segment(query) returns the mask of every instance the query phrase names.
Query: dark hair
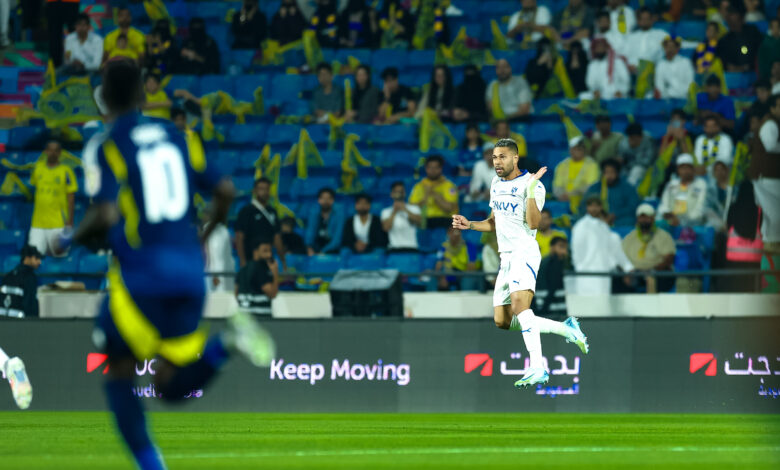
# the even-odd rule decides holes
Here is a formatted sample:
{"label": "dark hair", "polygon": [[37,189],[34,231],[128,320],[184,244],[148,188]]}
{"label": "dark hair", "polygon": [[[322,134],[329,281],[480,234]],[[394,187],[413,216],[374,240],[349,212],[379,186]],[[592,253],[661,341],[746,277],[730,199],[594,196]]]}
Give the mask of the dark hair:
{"label": "dark hair", "polygon": [[92,23],[91,22],[90,16],[84,13],[79,13],[76,18],[74,24],[77,24],[82,22],[86,22],[88,25]]}
{"label": "dark hair", "polygon": [[745,13],[745,8],[744,4],[740,3],[741,4],[737,4],[733,2],[729,2],[726,12],[728,13],[726,14],[736,14],[740,16],[740,17],[744,17]]}
{"label": "dark hair", "polygon": [[709,21],[706,26],[707,28],[711,27],[715,27],[719,32],[720,30],[720,25],[718,22],[714,21]]}
{"label": "dark hair", "polygon": [[712,74],[707,77],[707,78],[705,82],[705,86],[715,86],[719,87],[723,84],[722,83],[720,79],[717,75],[713,74]]}
{"label": "dark hair", "polygon": [[597,20],[603,17],[611,18],[609,10],[603,9],[599,11],[596,17]]}
{"label": "dark hair", "polygon": [[253,184],[253,189],[257,187],[259,184],[264,183],[269,185],[271,187],[272,183],[270,179],[266,177],[261,177],[257,179],[256,179]]}
{"label": "dark hair", "polygon": [[179,116],[182,115],[186,117],[186,113],[182,108],[174,107],[175,108],[171,108],[170,113],[171,119],[172,121]]}
{"label": "dark hair", "polygon": [[267,245],[271,246],[272,245],[271,241],[266,238],[256,237],[251,240],[250,245],[252,249],[253,252],[258,249],[263,245]]}
{"label": "dark hair", "polygon": [[494,148],[504,147],[507,148],[516,155],[519,154],[518,149],[517,143],[512,139],[500,139],[495,143]]}
{"label": "dark hair", "polygon": [[568,240],[564,237],[556,236],[551,239],[549,246],[553,247],[560,243],[568,243]]}
{"label": "dark hair", "polygon": [[435,80],[436,71],[440,69],[444,70],[445,76],[445,82],[442,100],[444,107],[453,106],[453,96],[454,92],[452,80],[452,75],[449,67],[440,64],[434,67],[431,73],[428,106],[433,108],[436,104],[431,102],[432,99],[435,100],[438,93],[439,88]]}
{"label": "dark hair", "polygon": [[432,162],[436,162],[441,166],[443,167],[445,162],[443,156],[438,154],[434,154],[427,157],[425,162],[425,166]]}
{"label": "dark hair", "polygon": [[370,84],[372,71],[370,66],[364,64],[360,64],[355,71],[363,69],[367,74],[369,78],[368,81]]}
{"label": "dark hair", "polygon": [[61,148],[62,148],[62,144],[60,140],[52,137],[46,140],[46,143],[44,148],[48,147],[52,143],[57,145]]}
{"label": "dark hair", "polygon": [[613,158],[607,158],[601,163],[601,167],[602,171],[603,172],[606,167],[610,166],[615,169],[615,171],[619,174],[621,170],[621,165],[619,161]]}
{"label": "dark hair", "polygon": [[316,72],[318,73],[323,70],[326,70],[331,73],[333,72],[332,67],[331,65],[325,62],[321,62],[317,64],[316,68]]}
{"label": "dark hair", "polygon": [[[770,89],[771,91],[772,85],[768,78],[760,78],[755,82],[754,86],[757,90],[759,88]],[[780,19],[777,20],[780,21]]]}
{"label": "dark hair", "polygon": [[716,115],[712,114],[709,114],[703,119],[702,124],[703,124],[709,121],[715,121],[717,125],[718,123],[719,125],[719,119]]}
{"label": "dark hair", "polygon": [[336,195],[336,193],[332,188],[328,187],[324,187],[319,190],[317,194],[317,198],[321,197],[324,193],[328,193],[331,197],[335,199]]}
{"label": "dark hair", "polygon": [[644,6],[640,8],[639,8],[636,13],[636,17],[638,17],[642,14],[644,13],[653,14],[653,11],[649,8],[645,6]]}
{"label": "dark hair", "polygon": [[35,257],[40,259],[44,257],[42,255],[39,251],[35,246],[29,244],[22,247],[20,251],[20,258],[23,260],[28,257]]}
{"label": "dark hair", "polygon": [[607,122],[611,123],[612,122],[611,117],[607,114],[600,114],[595,117],[595,123],[598,124],[603,122]]}
{"label": "dark hair", "polygon": [[629,136],[643,135],[643,128],[641,124],[637,122],[634,122],[629,124],[626,128],[626,135]]}
{"label": "dark hair", "polygon": [[673,117],[672,118],[676,116],[686,120],[688,119],[688,116],[686,112],[681,108],[676,108],[671,112],[670,117]]}
{"label": "dark hair", "polygon": [[144,81],[145,81],[149,79],[149,78],[153,78],[155,80],[160,84],[161,78],[158,74],[153,73],[149,73],[145,76]]}
{"label": "dark hair", "polygon": [[392,182],[390,187],[391,191],[395,189],[397,186],[401,186],[405,189],[406,189],[405,185],[403,181],[398,180],[393,182]]}
{"label": "dark hair", "polygon": [[102,88],[102,95],[108,109],[113,112],[124,112],[135,108],[140,101],[143,94],[143,83],[141,69],[137,66],[136,62],[125,58],[118,58],[107,61],[103,69]]}
{"label": "dark hair", "polygon": [[393,78],[397,79],[399,77],[399,73],[398,68],[394,67],[387,67],[382,71],[381,76],[382,80],[386,80],[389,78]]}
{"label": "dark hair", "polygon": [[595,194],[590,194],[586,199],[586,206],[591,204],[592,203],[598,203],[599,205],[603,207],[603,202],[600,196]]}
{"label": "dark hair", "polygon": [[478,135],[478,145],[482,145],[483,144],[483,140],[481,134],[481,132],[477,123],[476,122],[472,122],[467,125],[467,126],[465,130],[463,143],[463,146],[465,149],[468,145],[468,138],[465,134],[467,134],[469,130],[473,129],[477,131]]}
{"label": "dark hair", "polygon": [[290,216],[286,216],[280,220],[280,225],[291,225],[296,226],[296,219]]}
{"label": "dark hair", "polygon": [[360,193],[355,196],[355,203],[360,202],[358,201],[364,200],[371,204],[373,201],[372,197],[369,194],[365,193]]}
{"label": "dark hair", "polygon": [[132,14],[132,12],[129,7],[125,6],[122,6],[118,8],[117,12],[120,13],[123,11],[127,11],[127,12]]}
{"label": "dark hair", "polygon": [[773,108],[777,106],[779,104],[780,100],[780,94],[774,94],[768,99],[767,104],[769,108]]}

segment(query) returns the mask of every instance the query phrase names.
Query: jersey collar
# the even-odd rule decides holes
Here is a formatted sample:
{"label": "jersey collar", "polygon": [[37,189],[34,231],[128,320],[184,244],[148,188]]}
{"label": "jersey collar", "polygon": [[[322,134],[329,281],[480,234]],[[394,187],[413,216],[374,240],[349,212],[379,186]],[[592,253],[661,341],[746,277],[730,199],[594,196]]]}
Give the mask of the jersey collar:
{"label": "jersey collar", "polygon": [[524,169],[521,173],[514,178],[510,179],[500,178],[500,181],[505,182],[512,181],[521,177],[527,174],[528,172],[528,171]]}

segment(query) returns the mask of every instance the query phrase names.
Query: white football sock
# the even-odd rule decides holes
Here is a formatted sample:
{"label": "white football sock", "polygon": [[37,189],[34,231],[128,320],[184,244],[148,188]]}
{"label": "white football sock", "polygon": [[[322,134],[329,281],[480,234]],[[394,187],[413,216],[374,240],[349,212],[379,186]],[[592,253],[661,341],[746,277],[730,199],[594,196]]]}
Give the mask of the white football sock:
{"label": "white football sock", "polygon": [[531,309],[527,309],[515,316],[522,327],[522,333],[525,345],[530,357],[530,368],[536,368],[543,367],[543,362],[542,349],[539,329],[534,320],[536,318]]}
{"label": "white football sock", "polygon": [[5,365],[9,358],[9,357],[4,351],[1,347],[0,350],[0,371],[2,371],[2,376],[4,377],[5,376],[5,372],[4,371]]}
{"label": "white football sock", "polygon": [[568,337],[570,329],[565,323],[537,316],[534,316],[534,322],[535,326],[539,329],[540,333],[552,333],[564,337]]}

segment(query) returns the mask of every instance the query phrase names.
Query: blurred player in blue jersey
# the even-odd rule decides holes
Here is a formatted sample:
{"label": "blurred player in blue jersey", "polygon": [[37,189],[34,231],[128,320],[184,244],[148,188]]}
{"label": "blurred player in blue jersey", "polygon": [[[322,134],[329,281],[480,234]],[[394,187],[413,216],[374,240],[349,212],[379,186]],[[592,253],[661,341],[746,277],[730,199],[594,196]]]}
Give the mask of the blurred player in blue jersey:
{"label": "blurred player in blue jersey", "polygon": [[[205,298],[204,261],[195,222],[193,198],[196,192],[212,196],[212,221],[224,220],[235,191],[230,180],[220,178],[206,160],[202,146],[194,133],[181,134],[170,121],[142,116],[138,109],[143,96],[141,71],[135,64],[124,59],[107,63],[103,73],[102,94],[109,111],[107,129],[90,140],[84,152],[86,191],[94,202],[71,238],[63,237],[60,241],[61,250],[72,242],[90,243],[101,236],[106,236],[114,256],[108,271],[109,294],[101,309],[94,334],[95,343],[108,354],[110,366],[105,391],[118,428],[141,469],[165,469],[163,461],[147,432],[142,404],[132,391],[136,361],[157,357],[159,365],[154,376],[156,391],[167,401],[180,400],[192,390],[201,388],[215,375],[232,351],[238,350],[257,366],[268,366],[275,352],[274,343],[268,334],[244,313],[231,318],[228,329],[210,339],[199,325]],[[207,238],[215,224],[210,222],[200,238]]]}

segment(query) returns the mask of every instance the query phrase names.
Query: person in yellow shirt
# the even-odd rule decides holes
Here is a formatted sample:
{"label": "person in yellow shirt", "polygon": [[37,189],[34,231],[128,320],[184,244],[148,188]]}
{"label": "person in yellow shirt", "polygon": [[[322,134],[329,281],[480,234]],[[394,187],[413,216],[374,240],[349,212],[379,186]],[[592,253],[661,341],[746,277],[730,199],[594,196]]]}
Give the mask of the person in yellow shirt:
{"label": "person in yellow shirt", "polygon": [[[118,55],[130,57],[133,55],[135,60],[139,60],[143,58],[146,43],[145,36],[142,32],[132,27],[132,15],[128,8],[124,7],[119,9],[117,16],[117,20],[118,28],[107,35],[104,40],[104,62],[109,59]],[[127,42],[126,49],[132,50],[132,55],[129,53],[113,53],[115,49],[120,45],[118,43],[121,36],[125,37]]]}
{"label": "person in yellow shirt", "polygon": [[113,59],[117,57],[124,57],[130,59],[134,61],[138,61],[139,57],[138,53],[134,49],[130,47],[128,40],[126,35],[120,35],[117,39],[115,46],[109,54],[109,59]]}
{"label": "person in yellow shirt", "polygon": [[426,160],[425,166],[426,176],[414,186],[409,199],[409,203],[421,207],[427,228],[449,228],[452,223],[451,216],[458,212],[458,195],[457,188],[453,182],[443,176],[444,158],[440,155],[431,155]]}
{"label": "person in yellow shirt", "polygon": [[573,137],[569,142],[570,156],[558,164],[555,169],[553,183],[553,192],[558,200],[569,202],[572,214],[578,214],[580,202],[587,189],[600,179],[600,170],[598,164],[590,157],[586,156],[585,141],[584,136]]}
{"label": "person in yellow shirt", "polygon": [[148,74],[145,81],[145,101],[142,105],[142,113],[144,116],[155,117],[170,120],[172,103],[167,94],[160,86],[160,77],[154,74]]}
{"label": "person in yellow shirt", "polygon": [[548,208],[541,211],[541,218],[537,230],[536,237],[540,250],[541,256],[544,257],[548,255],[550,251],[550,244],[553,238],[559,237],[560,238],[567,239],[567,235],[561,231],[552,229],[552,219],[551,212]]}
{"label": "person in yellow shirt", "polygon": [[54,255],[54,242],[65,229],[73,226],[74,202],[78,186],[74,172],[71,168],[60,163],[61,145],[56,141],[49,141],[45,149],[46,161],[36,164],[30,182],[35,188],[34,207],[28,244],[35,246],[43,255]]}

